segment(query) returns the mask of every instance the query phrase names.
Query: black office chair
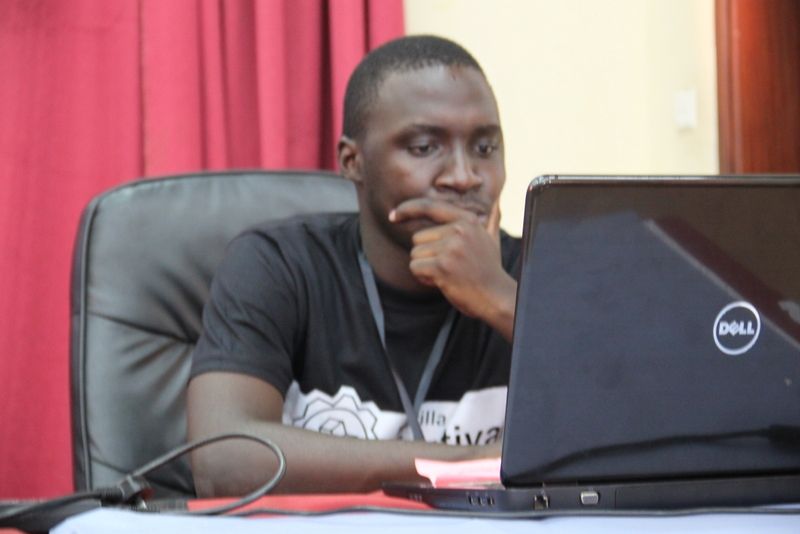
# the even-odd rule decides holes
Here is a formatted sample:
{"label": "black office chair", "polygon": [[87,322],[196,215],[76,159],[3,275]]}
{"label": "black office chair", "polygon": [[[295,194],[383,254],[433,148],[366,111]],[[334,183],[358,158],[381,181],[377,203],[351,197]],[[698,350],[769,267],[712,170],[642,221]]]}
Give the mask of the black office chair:
{"label": "black office chair", "polygon": [[[124,475],[186,441],[186,390],[191,353],[200,333],[202,308],[209,294],[210,282],[229,240],[256,222],[312,212],[354,212],[357,206],[353,185],[336,174],[322,171],[304,172],[247,171],[192,174],[136,181],[101,194],[86,207],[81,220],[74,255],[71,289],[71,399],[74,482],[75,490],[87,490],[114,483]],[[188,458],[184,457],[148,477],[157,498],[194,496],[194,489]]]}

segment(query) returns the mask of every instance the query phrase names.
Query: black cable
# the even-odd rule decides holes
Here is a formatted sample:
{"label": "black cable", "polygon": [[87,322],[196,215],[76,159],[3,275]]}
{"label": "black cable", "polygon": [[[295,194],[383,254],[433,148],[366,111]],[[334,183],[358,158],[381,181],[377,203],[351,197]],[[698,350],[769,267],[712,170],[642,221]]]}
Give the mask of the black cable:
{"label": "black cable", "polygon": [[[286,469],[286,458],[279,446],[268,439],[242,433],[228,433],[196,441],[174,449],[170,452],[133,471],[129,476],[136,477],[142,477],[179,457],[197,448],[216,442],[235,438],[246,439],[260,443],[271,449],[277,457],[279,462],[278,468],[274,476],[263,485],[235,502],[217,507],[201,510],[173,511],[169,512],[181,515],[216,515],[245,506],[263,496],[273,489],[284,476]],[[143,511],[147,511],[147,506],[145,502]]]}
{"label": "black cable", "polygon": [[31,503],[24,503],[0,513],[0,527],[13,526],[9,521],[33,514],[41,514],[84,501],[95,500],[98,507],[104,504],[115,504],[124,503],[136,498],[143,494],[149,496],[152,492],[144,478],[129,475],[114,485]]}
{"label": "black cable", "polygon": [[244,497],[232,503],[210,509],[191,511],[178,511],[172,512],[187,515],[215,515],[242,507],[258,499],[274,488],[284,476],[286,468],[286,459],[281,449],[270,440],[242,433],[228,433],[192,442],[176,448],[135,470],[113,485],[92,490],[18,506],[0,513],[0,528],[15,528],[19,526],[13,521],[34,514],[43,514],[81,501],[96,500],[98,505],[115,505],[131,503],[140,511],[149,511],[145,501],[152,493],[144,476],[194,449],[216,442],[229,439],[246,439],[260,443],[271,449],[277,457],[279,462],[276,474],[263,485]]}
{"label": "black cable", "polygon": [[9,522],[10,521],[29,514],[46,512],[60,507],[69,505],[81,501],[95,499],[99,501],[101,497],[99,490],[93,490],[59,497],[32,503],[25,503],[0,513],[0,528],[15,528],[14,524]]}

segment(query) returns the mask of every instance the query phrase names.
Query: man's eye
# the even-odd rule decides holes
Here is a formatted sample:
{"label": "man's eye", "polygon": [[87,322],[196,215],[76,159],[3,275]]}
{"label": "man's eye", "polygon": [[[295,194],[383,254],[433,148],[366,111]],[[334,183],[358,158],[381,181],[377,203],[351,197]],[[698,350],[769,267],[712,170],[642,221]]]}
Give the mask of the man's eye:
{"label": "man's eye", "polygon": [[498,149],[498,145],[494,143],[483,142],[476,145],[476,152],[481,156],[489,156]]}
{"label": "man's eye", "polygon": [[423,144],[415,144],[408,147],[409,152],[414,155],[420,156],[424,156],[432,153],[434,149],[434,145],[429,143]]}

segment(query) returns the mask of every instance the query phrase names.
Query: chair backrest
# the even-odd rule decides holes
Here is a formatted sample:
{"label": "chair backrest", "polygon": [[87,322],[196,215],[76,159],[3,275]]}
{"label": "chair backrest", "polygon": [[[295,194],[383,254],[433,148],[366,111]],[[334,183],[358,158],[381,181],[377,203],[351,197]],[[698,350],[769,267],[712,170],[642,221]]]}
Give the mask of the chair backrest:
{"label": "chair backrest", "polygon": [[[76,490],[91,489],[113,483],[130,472],[186,441],[186,391],[192,351],[201,332],[201,316],[213,275],[230,240],[256,222],[304,213],[357,211],[354,185],[335,174],[322,171],[300,172],[243,171],[184,175],[132,182],[97,196],[83,212],[75,247],[71,288],[71,398],[74,482]],[[183,497],[195,494],[188,459],[184,457],[148,477],[157,497]]]}

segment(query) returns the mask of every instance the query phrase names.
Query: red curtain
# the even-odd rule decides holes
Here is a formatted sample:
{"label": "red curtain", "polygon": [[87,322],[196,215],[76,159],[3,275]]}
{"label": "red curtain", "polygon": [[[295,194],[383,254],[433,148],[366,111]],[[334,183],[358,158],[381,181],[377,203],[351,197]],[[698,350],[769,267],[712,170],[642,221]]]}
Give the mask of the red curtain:
{"label": "red curtain", "polygon": [[93,196],[112,186],[142,177],[208,169],[243,168],[335,168],[334,147],[340,131],[343,93],[350,72],[366,51],[403,33],[402,0],[21,0],[0,2],[0,498],[45,497],[72,492],[68,371],[69,277],[72,248],[80,212]]}

